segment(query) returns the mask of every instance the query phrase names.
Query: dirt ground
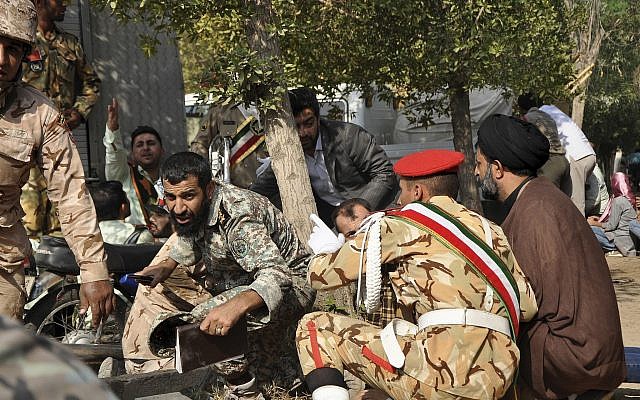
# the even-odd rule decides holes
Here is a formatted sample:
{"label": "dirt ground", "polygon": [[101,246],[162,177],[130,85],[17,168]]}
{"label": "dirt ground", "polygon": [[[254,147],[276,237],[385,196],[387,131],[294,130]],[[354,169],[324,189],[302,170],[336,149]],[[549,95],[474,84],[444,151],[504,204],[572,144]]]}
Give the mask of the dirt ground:
{"label": "dirt ground", "polygon": [[[618,302],[624,345],[627,347],[631,346],[640,347],[640,329],[638,329],[638,321],[640,321],[640,257],[607,257]],[[616,392],[615,399],[636,399],[640,398],[640,384],[623,384]]]}

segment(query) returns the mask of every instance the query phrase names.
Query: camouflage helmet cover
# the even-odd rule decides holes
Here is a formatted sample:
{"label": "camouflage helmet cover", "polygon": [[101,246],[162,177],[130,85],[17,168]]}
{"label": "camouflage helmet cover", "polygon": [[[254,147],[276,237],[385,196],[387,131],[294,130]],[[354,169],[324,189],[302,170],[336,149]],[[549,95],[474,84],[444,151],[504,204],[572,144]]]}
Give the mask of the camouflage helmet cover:
{"label": "camouflage helmet cover", "polygon": [[36,23],[37,23],[35,6],[32,0],[0,0],[0,36],[17,40],[30,45],[35,44],[36,32]]}

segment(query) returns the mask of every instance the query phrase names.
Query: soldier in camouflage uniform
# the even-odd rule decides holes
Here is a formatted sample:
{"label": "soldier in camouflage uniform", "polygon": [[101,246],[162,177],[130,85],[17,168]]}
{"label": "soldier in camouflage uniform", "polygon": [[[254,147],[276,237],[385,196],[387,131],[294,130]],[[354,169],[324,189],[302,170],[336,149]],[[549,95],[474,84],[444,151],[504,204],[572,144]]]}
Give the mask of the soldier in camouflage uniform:
{"label": "soldier in camouflage uniform", "polygon": [[[70,129],[74,129],[86,120],[98,97],[100,86],[100,80],[92,67],[87,61],[81,44],[75,36],[62,30],[55,23],[63,20],[66,7],[62,0],[36,0],[36,7],[38,18],[38,26],[35,45],[23,64],[23,81],[46,94],[63,114]],[[26,215],[22,220],[30,237],[35,238],[41,235],[50,234],[60,235],[60,223],[56,215],[57,210],[47,198],[45,179],[36,167],[30,171],[29,181],[23,188],[21,203]]]}
{"label": "soldier in camouflage uniform", "polygon": [[64,117],[42,93],[21,82],[21,61],[30,46],[34,43],[36,16],[33,4],[30,0],[1,0],[0,15],[0,117],[0,222],[0,314],[21,318],[25,297],[23,260],[31,253],[31,246],[20,220],[24,213],[20,205],[20,189],[26,182],[29,175],[29,169],[35,165],[43,172],[51,201],[58,206],[63,231],[80,267],[81,287],[81,308],[86,309],[90,304],[94,325],[111,312],[115,301],[106,266],[106,259],[93,205],[85,187],[82,164]]}
{"label": "soldier in camouflage uniform", "polygon": [[[249,118],[252,117],[240,104],[236,105],[220,106],[212,107],[200,121],[200,128],[190,145],[190,150],[206,158],[209,158],[209,145],[221,135],[233,136],[238,128]],[[265,144],[263,143],[236,165],[231,166],[230,173],[231,183],[242,188],[247,188],[256,180],[256,172],[262,164],[260,160],[268,157]],[[254,118],[251,122],[249,126],[252,132],[256,135],[264,135],[263,130],[258,120]]]}
{"label": "soldier in camouflage uniform", "polygon": [[33,335],[17,324],[5,318],[0,316],[0,398],[9,399],[37,399],[60,400],[79,399],[116,400],[117,398],[102,381],[98,380],[93,372],[73,355],[64,350],[62,346],[43,337]]}
{"label": "soldier in camouflage uniform", "polygon": [[[520,353],[515,342],[520,318],[530,320],[537,310],[534,296],[500,228],[454,201],[458,190],[457,166],[463,161],[462,153],[440,150],[430,150],[405,157],[393,167],[400,178],[401,192],[398,203],[407,206],[400,210],[390,210],[365,224],[353,238],[344,243],[317,226],[308,243],[315,251],[321,248],[325,251],[311,260],[308,280],[315,289],[332,289],[358,280],[361,261],[372,299],[365,300],[368,309],[376,309],[375,290],[380,287],[375,278],[382,264],[394,264],[397,268],[388,274],[400,306],[411,312],[411,320],[394,320],[382,330],[372,324],[324,312],[309,313],[299,323],[296,340],[300,360],[307,384],[314,400],[348,400],[348,395],[342,376],[345,369],[394,399],[497,399],[503,396],[514,380]],[[490,264],[498,268],[501,278],[494,280],[495,269],[483,269]],[[423,214],[431,216],[438,224],[427,223]]]}
{"label": "soldier in camouflage uniform", "polygon": [[[150,287],[139,287],[123,336],[123,348],[128,373],[133,373],[174,367],[173,355],[166,351],[167,343],[158,342],[164,321],[201,322],[201,329],[212,335],[225,335],[241,316],[246,316],[249,324],[250,352],[243,359],[216,365],[217,371],[225,377],[231,389],[227,398],[262,398],[257,389],[257,383],[291,384],[297,375],[294,340],[295,323],[312,305],[316,293],[305,284],[308,254],[284,216],[263,197],[232,185],[211,181],[211,172],[205,159],[194,153],[186,152],[170,156],[163,165],[161,174],[165,191],[165,199],[178,235],[170,238],[151,265],[140,272],[154,277]],[[257,376],[257,380],[251,377],[250,372]],[[203,269],[197,266],[202,260]],[[291,341],[286,340],[288,331]]]}

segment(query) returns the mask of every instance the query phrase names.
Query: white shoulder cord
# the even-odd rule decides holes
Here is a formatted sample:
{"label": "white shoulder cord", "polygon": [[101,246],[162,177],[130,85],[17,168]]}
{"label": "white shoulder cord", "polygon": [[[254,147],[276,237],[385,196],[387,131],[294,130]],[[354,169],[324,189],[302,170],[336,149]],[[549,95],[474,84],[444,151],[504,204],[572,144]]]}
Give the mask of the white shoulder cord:
{"label": "white shoulder cord", "polygon": [[[482,223],[485,236],[485,241],[489,248],[493,249],[492,232],[490,228],[490,224],[486,218],[480,216]],[[494,296],[494,292],[492,287],[488,283],[486,286],[486,293],[484,301],[484,307],[485,311],[490,312],[493,305]]]}
{"label": "white shoulder cord", "polygon": [[377,212],[366,218],[362,223],[357,233],[365,232],[360,253],[359,271],[358,286],[356,298],[357,305],[361,304],[362,273],[364,262],[364,250],[366,245],[367,269],[365,276],[365,282],[366,290],[364,296],[364,302],[367,313],[371,313],[377,309],[380,305],[382,273],[381,272],[381,233],[380,220],[386,214],[383,212]]}

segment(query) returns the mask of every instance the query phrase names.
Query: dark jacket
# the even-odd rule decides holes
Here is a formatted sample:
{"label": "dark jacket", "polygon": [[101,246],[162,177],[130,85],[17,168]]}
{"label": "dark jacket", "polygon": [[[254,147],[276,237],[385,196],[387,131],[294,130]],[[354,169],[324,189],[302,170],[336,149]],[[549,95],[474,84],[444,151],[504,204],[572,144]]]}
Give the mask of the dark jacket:
{"label": "dark jacket", "polygon": [[[324,158],[328,173],[334,187],[346,199],[359,197],[368,201],[375,210],[387,207],[393,200],[398,190],[397,179],[393,171],[392,163],[381,148],[376,143],[374,137],[361,127],[350,123],[321,119],[319,128],[323,147]],[[249,189],[268,197],[276,206],[281,207],[275,175],[270,165],[256,180]]]}

